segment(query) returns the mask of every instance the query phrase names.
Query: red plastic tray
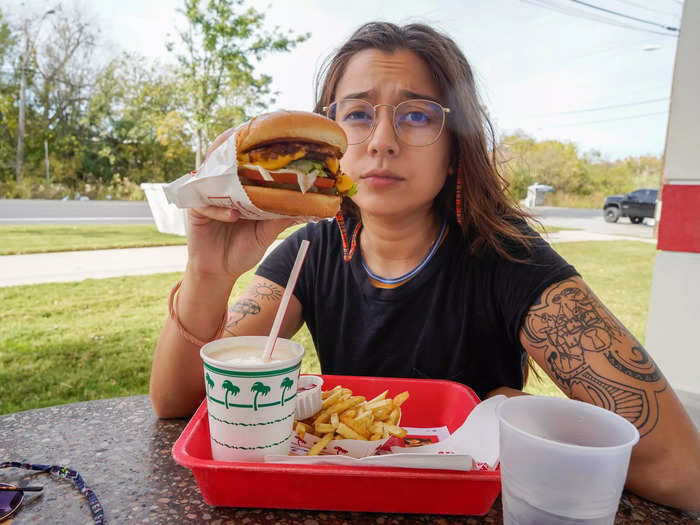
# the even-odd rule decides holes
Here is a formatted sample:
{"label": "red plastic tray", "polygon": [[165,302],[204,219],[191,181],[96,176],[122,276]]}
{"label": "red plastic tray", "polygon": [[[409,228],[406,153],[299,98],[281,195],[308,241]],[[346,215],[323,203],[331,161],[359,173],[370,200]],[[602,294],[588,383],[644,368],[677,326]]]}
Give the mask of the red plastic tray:
{"label": "red plastic tray", "polygon": [[[219,462],[212,460],[206,402],[203,402],[174,445],[172,453],[176,462],[191,469],[205,501],[215,506],[412,513],[482,515],[487,513],[500,491],[500,471],[465,471],[326,465],[303,465],[243,462]],[[447,426],[451,433],[462,424],[479,399],[471,389],[454,381],[323,375],[324,390],[339,384],[352,389],[353,393],[371,398],[388,388],[390,398],[407,389],[410,393],[410,399],[402,405],[402,426],[417,427],[432,427]]]}

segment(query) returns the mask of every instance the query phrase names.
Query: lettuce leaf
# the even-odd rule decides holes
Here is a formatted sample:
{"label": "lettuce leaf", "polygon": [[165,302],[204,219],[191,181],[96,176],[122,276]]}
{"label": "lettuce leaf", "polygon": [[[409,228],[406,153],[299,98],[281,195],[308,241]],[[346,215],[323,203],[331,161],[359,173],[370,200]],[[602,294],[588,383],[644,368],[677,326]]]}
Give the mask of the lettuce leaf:
{"label": "lettuce leaf", "polygon": [[317,176],[322,177],[326,177],[328,176],[325,170],[325,166],[322,162],[313,160],[305,159],[301,159],[290,162],[285,168],[299,171],[303,173],[308,174],[314,171],[318,171]]}

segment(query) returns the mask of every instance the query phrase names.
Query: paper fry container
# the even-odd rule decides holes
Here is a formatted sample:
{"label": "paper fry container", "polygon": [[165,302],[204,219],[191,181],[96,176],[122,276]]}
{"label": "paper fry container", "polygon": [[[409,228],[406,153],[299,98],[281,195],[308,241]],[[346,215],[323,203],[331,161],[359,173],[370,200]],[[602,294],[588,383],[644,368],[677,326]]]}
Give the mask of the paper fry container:
{"label": "paper fry container", "polygon": [[[373,441],[355,440],[351,439],[333,440],[321,451],[320,455],[346,455],[357,459],[373,455],[391,438],[387,438],[381,440]],[[302,438],[296,433],[294,439],[294,445],[305,449],[309,449],[314,445],[322,439],[309,433],[308,433]]]}

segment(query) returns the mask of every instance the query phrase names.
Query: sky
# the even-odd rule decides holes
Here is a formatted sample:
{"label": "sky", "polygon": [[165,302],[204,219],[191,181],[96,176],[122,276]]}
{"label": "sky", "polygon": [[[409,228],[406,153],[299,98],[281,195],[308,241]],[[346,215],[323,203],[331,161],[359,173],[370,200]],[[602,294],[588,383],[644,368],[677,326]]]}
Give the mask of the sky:
{"label": "sky", "polygon": [[[454,38],[476,73],[480,95],[490,114],[498,134],[521,131],[539,140],[552,139],[575,142],[581,151],[597,150],[608,160],[641,155],[663,155],[677,39],[660,26],[680,27],[682,7],[681,0],[585,0],[589,4],[642,20],[637,21],[597,10],[574,0],[248,0],[248,4],[265,13],[270,28],[277,26],[300,33],[311,32],[311,38],[289,53],[270,55],[258,64],[258,71],[273,76],[272,90],[279,92],[272,108],[311,110],[315,75],[322,61],[361,24],[375,19],[398,23],[425,22]],[[164,45],[175,28],[184,24],[176,10],[182,0],[81,0],[99,23],[108,49],[128,51],[165,62],[173,60]],[[4,10],[17,13],[21,7],[72,5],[75,0],[2,0]],[[624,26],[605,24],[600,19]]]}

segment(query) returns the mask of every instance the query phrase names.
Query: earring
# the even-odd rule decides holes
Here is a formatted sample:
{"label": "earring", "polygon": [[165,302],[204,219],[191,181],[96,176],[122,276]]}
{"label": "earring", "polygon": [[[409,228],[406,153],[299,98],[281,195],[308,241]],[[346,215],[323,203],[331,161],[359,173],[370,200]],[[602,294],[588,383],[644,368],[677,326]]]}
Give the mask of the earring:
{"label": "earring", "polygon": [[460,227],[464,228],[464,221],[463,198],[463,174],[461,161],[458,165],[457,174],[455,204],[456,217]]}

